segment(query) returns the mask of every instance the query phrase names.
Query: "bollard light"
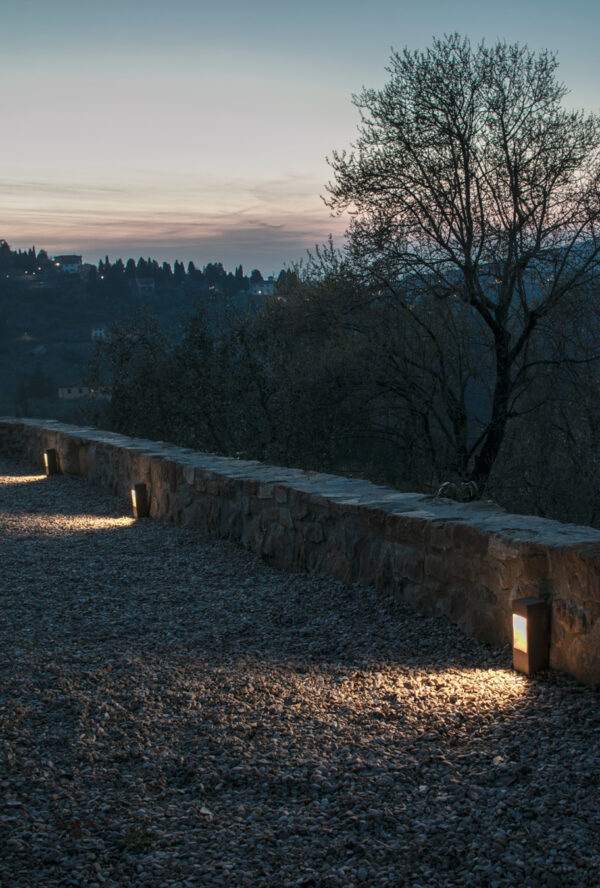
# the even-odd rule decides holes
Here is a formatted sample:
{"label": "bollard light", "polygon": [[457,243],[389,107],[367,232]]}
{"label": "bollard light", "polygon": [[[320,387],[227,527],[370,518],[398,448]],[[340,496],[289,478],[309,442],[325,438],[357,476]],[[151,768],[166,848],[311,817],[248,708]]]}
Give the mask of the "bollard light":
{"label": "bollard light", "polygon": [[531,597],[514,600],[512,605],[513,621],[513,665],[516,670],[530,675],[548,666],[548,636],[549,632],[548,603],[545,599],[537,597]]}
{"label": "bollard light", "polygon": [[53,475],[59,473],[58,457],[56,449],[52,448],[45,450],[43,455],[46,473],[47,476]]}
{"label": "bollard light", "polygon": [[142,483],[138,483],[132,487],[131,492],[134,516],[136,519],[139,518],[147,517],[149,513],[149,503],[146,485]]}

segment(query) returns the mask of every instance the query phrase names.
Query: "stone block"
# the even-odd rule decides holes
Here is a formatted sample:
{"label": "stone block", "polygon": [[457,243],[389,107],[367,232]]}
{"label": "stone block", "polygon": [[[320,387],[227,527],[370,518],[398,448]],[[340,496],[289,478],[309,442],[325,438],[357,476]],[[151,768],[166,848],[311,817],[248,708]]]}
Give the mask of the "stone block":
{"label": "stone block", "polygon": [[290,496],[290,510],[292,515],[295,520],[300,521],[307,517],[309,513],[309,501],[305,494],[301,494],[295,491],[293,491]]}
{"label": "stone block", "polygon": [[454,541],[455,525],[443,520],[431,522],[428,528],[428,532],[426,536],[426,546],[429,551],[441,554],[445,554],[454,548]]}
{"label": "stone block", "polygon": [[502,536],[494,534],[490,536],[488,543],[488,547],[487,551],[490,558],[504,562],[520,558],[520,547],[512,541],[508,540]]}
{"label": "stone block", "polygon": [[264,503],[260,513],[261,523],[264,529],[265,528],[274,523],[279,523],[280,511],[279,507],[275,506],[264,506]]}
{"label": "stone block", "polygon": [[344,551],[337,548],[326,550],[322,558],[320,569],[325,573],[344,582],[352,582],[357,576],[358,571],[356,562],[353,562]]}
{"label": "stone block", "polygon": [[161,463],[159,459],[151,459],[150,476],[150,481],[153,488],[157,490],[161,488],[163,484],[163,479],[161,469]]}
{"label": "stone block", "polygon": [[161,466],[161,478],[162,484],[166,486],[171,493],[175,493],[177,488],[176,464],[169,459],[163,459],[160,464]]}
{"label": "stone block", "polygon": [[551,609],[551,623],[553,630],[557,632],[562,628],[564,635],[571,638],[589,633],[600,615],[600,606],[596,602],[590,607],[591,603],[586,606],[570,600],[553,598]]}
{"label": "stone block", "polygon": [[324,547],[312,544],[307,540],[305,540],[304,551],[304,560],[307,572],[324,572],[323,564],[326,553]]}
{"label": "stone block", "polygon": [[230,538],[236,540],[241,538],[243,531],[243,518],[240,509],[232,505],[229,500],[221,500],[220,523],[219,535],[224,538]]}
{"label": "stone block", "polygon": [[185,526],[196,526],[204,528],[205,526],[205,513],[204,502],[202,498],[195,498],[186,506],[181,509],[180,523]]}
{"label": "stone block", "polygon": [[287,532],[283,526],[275,524],[269,527],[263,539],[262,546],[262,553],[264,557],[277,566],[281,568],[286,568],[291,567],[293,560],[293,536]]}
{"label": "stone block", "polygon": [[297,570],[303,571],[307,570],[305,550],[305,539],[303,533],[297,530],[294,535],[293,539],[292,562],[292,567]]}
{"label": "stone block", "polygon": [[390,543],[390,556],[393,575],[396,580],[409,581],[412,583],[418,583],[423,581],[424,577],[424,567],[425,557],[423,553],[417,549],[398,544]]}
{"label": "stone block", "polygon": [[485,559],[488,550],[489,540],[489,535],[481,531],[466,524],[454,524],[452,527],[452,548],[465,553],[472,559]]}
{"label": "stone block", "polygon": [[562,634],[556,634],[552,625],[549,664],[551,668],[560,670],[569,673],[582,682],[596,689],[600,688],[600,661],[598,654],[600,647],[600,620],[596,620],[589,632],[572,635],[563,629]]}
{"label": "stone block", "polygon": [[180,509],[186,509],[193,501],[196,498],[197,494],[193,487],[186,483],[184,483],[177,488],[177,502]]}
{"label": "stone block", "polygon": [[206,494],[207,492],[207,481],[203,472],[197,470],[195,473],[194,487],[199,493]]}
{"label": "stone block", "polygon": [[322,524],[317,521],[313,521],[304,525],[304,534],[307,540],[312,543],[322,543],[325,539],[325,535]]}
{"label": "stone block", "polygon": [[294,527],[294,523],[289,508],[280,508],[278,511],[278,522],[285,527],[290,529]]}
{"label": "stone block", "polygon": [[257,494],[259,486],[259,482],[254,479],[244,478],[241,482],[241,489],[244,494],[254,498]]}

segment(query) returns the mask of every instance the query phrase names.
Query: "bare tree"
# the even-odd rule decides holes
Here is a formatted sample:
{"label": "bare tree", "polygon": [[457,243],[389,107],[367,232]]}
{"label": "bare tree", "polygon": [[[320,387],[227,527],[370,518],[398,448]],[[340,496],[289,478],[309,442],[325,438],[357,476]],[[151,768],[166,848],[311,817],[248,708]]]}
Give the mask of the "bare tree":
{"label": "bare tree", "polygon": [[[600,256],[600,130],[598,118],[562,107],[567,90],[556,78],[557,58],[547,51],[536,54],[518,45],[473,46],[457,34],[437,40],[425,51],[392,53],[389,82],[380,90],[365,90],[353,100],[362,113],[359,135],[351,153],[335,152],[330,160],[335,179],[328,185],[328,203],[335,212],[351,211],[346,258],[369,292],[394,303],[399,321],[414,328],[437,349],[438,387],[446,409],[437,422],[448,428],[459,473],[485,486],[499,453],[509,420],[519,414],[522,400],[547,355],[532,347],[542,320],[551,314],[569,292],[588,286],[598,272]],[[486,331],[480,354],[490,354],[489,374],[491,389],[484,416],[474,418],[464,408],[465,374],[444,369],[444,340],[421,306],[439,300],[463,305]]]}

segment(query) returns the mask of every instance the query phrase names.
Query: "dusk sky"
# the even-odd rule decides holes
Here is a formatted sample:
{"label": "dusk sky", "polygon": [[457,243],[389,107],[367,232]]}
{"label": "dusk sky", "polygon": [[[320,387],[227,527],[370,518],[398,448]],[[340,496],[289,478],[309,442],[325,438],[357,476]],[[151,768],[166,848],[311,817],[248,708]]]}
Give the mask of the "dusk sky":
{"label": "dusk sky", "polygon": [[2,5],[1,100],[0,234],[13,248],[44,247],[51,253],[76,252],[91,262],[108,253],[111,259],[148,256],[161,260],[222,261],[228,270],[237,263],[270,274],[304,256],[306,249],[345,229],[346,220],[332,218],[320,198],[330,174],[326,156],[351,144],[359,115],[351,102],[352,92],[383,85],[391,48],[426,48],[434,37],[457,31],[475,42],[502,39],[558,52],[559,76],[571,90],[567,104],[590,111],[600,111],[600,4],[591,0],[516,0],[494,4],[473,0],[451,2],[390,0],[305,0],[298,4],[260,0],[169,0],[102,0],[4,0]]}

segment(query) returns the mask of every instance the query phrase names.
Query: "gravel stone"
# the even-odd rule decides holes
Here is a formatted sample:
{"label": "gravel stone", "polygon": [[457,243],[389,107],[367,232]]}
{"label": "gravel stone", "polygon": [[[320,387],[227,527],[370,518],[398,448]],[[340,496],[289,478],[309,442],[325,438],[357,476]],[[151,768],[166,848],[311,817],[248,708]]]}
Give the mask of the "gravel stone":
{"label": "gravel stone", "polygon": [[0,462],[0,784],[0,885],[4,888],[139,888],[338,886],[450,888],[461,886],[596,888],[600,885],[599,694],[554,671],[529,679],[511,670],[510,650],[490,648],[468,638],[443,619],[419,616],[372,588],[344,584],[319,575],[284,574],[233,543],[208,538],[195,529],[129,517],[125,505],[77,477],[37,477],[26,464],[3,458]]}

